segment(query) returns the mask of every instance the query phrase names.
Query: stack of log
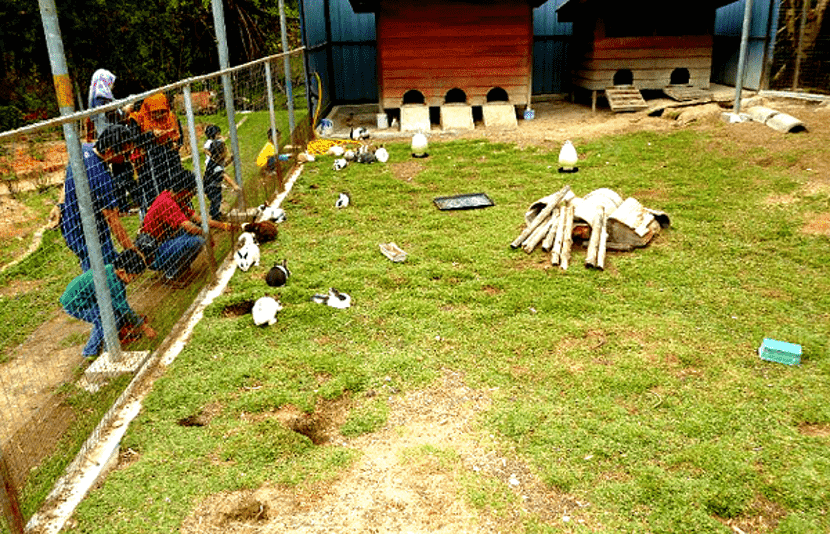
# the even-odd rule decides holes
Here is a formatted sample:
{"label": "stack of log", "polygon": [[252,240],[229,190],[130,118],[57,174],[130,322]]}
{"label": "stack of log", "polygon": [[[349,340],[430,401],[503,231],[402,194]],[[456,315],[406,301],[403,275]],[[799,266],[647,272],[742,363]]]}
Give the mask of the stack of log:
{"label": "stack of log", "polygon": [[532,204],[525,214],[525,228],[511,244],[512,249],[521,247],[528,255],[540,245],[544,252],[549,252],[551,264],[567,271],[570,261],[574,235],[587,241],[585,267],[604,270],[607,249],[628,250],[646,245],[661,229],[670,226],[668,216],[662,212],[645,208],[637,201],[630,197],[624,202],[616,192],[605,188],[598,189],[582,197],[577,197],[567,184],[557,192],[542,198]]}

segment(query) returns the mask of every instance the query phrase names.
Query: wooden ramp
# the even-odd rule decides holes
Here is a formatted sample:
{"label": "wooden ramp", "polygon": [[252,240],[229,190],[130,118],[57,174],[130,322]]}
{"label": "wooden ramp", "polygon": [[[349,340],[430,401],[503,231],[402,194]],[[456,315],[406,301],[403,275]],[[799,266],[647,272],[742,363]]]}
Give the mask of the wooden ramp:
{"label": "wooden ramp", "polygon": [[643,110],[648,107],[639,90],[633,86],[613,86],[605,89],[605,95],[612,111],[617,112],[626,112]]}
{"label": "wooden ramp", "polygon": [[663,89],[663,93],[667,95],[668,97],[680,102],[693,101],[707,102],[713,100],[713,92],[709,90],[686,85],[669,85]]}

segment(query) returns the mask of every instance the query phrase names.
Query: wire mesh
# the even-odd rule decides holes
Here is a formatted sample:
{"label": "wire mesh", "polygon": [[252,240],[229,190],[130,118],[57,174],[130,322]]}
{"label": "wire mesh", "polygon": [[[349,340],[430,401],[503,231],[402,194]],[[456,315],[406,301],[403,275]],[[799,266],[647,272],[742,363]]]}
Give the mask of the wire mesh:
{"label": "wire mesh", "polygon": [[830,94],[830,21],[830,7],[827,3],[814,0],[783,0],[779,10],[779,20],[770,79],[770,89],[825,94]]}
{"label": "wire mesh", "polygon": [[[233,248],[242,223],[254,220],[256,207],[274,200],[298,153],[311,133],[301,52],[290,55],[296,125],[293,140],[289,130],[287,88],[280,55],[123,99],[100,108],[0,135],[0,329],[0,442],[10,481],[27,519],[40,506],[56,477],[95,436],[89,434],[174,329],[201,290],[214,279],[217,268]],[[92,208],[87,210],[68,153],[62,124],[69,123],[78,134]],[[11,519],[3,506],[0,532],[12,531]],[[107,318],[114,324],[116,343],[112,347],[106,335]],[[103,269],[95,264],[95,235],[100,245]],[[231,79],[232,95],[225,99],[223,75]],[[112,306],[100,300],[102,279]]]}

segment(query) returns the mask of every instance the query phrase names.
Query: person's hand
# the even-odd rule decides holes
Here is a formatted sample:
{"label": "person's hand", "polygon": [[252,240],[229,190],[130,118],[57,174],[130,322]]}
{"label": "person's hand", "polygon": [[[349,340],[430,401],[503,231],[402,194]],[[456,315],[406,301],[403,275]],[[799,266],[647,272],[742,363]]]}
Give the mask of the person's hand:
{"label": "person's hand", "polygon": [[147,261],[147,259],[143,253],[140,249],[134,246],[131,248],[138,254],[144,263],[146,265],[144,266],[149,265]]}

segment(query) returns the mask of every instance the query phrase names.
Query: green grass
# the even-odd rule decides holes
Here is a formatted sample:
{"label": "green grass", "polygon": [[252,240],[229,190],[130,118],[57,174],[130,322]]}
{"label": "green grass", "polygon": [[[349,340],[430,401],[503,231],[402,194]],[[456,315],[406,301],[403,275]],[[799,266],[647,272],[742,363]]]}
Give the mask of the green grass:
{"label": "green grass", "polygon": [[[121,446],[138,452],[138,461],[114,473],[77,509],[78,532],[171,532],[209,494],[269,484],[297,485],[330,478],[354,460],[350,450],[333,445],[320,448],[267,415],[290,404],[310,413],[325,400],[362,396],[385,385],[406,391],[426,386],[445,368],[462,371],[471,387],[497,388],[491,409],[480,418],[481,431],[496,436],[527,460],[550,489],[591,503],[582,517],[601,532],[731,532],[723,521],[746,519],[775,510],[767,519],[776,532],[830,532],[830,438],[828,240],[799,233],[807,213],[825,211],[827,199],[800,193],[801,178],[782,167],[758,167],[707,150],[707,137],[690,132],[617,136],[583,144],[579,175],[556,175],[556,153],[473,140],[431,144],[422,171],[410,181],[396,179],[391,165],[352,166],[335,174],[327,157],[308,165],[283,206],[289,214],[277,244],[263,247],[263,266],[247,273],[237,272],[226,292],[211,305],[175,364],[157,382]],[[549,259],[538,250],[530,255],[507,246],[522,230],[524,211],[531,202],[559,189],[568,182],[579,196],[604,186],[668,213],[674,223],[647,248],[609,255],[605,272],[582,268],[583,251],[577,249],[568,272],[544,268]],[[286,257],[294,277],[278,294],[285,307],[274,327],[256,328],[248,315],[230,316],[223,310],[271,291],[260,278],[275,260]],[[460,498],[498,517],[517,497],[501,482],[473,473],[462,480]],[[803,345],[802,365],[791,367],[759,360],[755,350],[765,336]],[[341,432],[350,435],[375,430],[385,419],[388,407],[380,401],[357,403]],[[496,202],[489,209],[442,212],[433,207],[433,197],[484,191]],[[353,295],[354,307],[339,311],[312,303],[308,297],[332,286]],[[405,264],[393,264],[378,253],[378,243],[394,241],[410,254]],[[437,447],[413,452],[413,457],[452,463],[453,452]],[[177,422],[210,407],[217,413],[206,426],[181,426]],[[530,514],[524,520],[527,532],[560,532]],[[800,201],[780,207],[763,202],[767,195],[793,193]],[[390,145],[391,162],[409,160],[407,145]],[[349,191],[353,204],[343,211],[332,207],[339,191]]]}

